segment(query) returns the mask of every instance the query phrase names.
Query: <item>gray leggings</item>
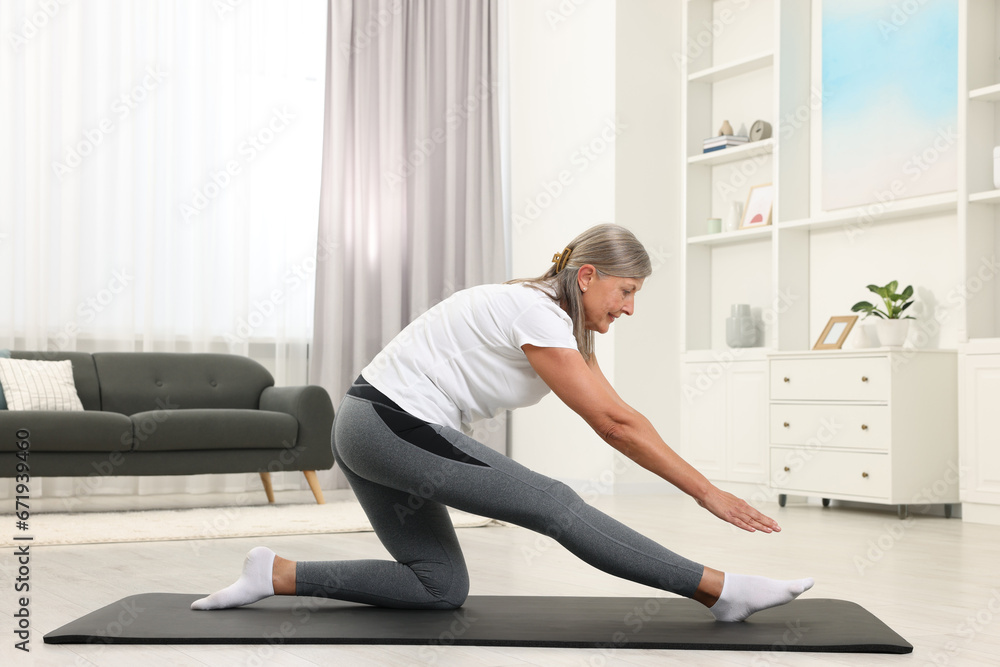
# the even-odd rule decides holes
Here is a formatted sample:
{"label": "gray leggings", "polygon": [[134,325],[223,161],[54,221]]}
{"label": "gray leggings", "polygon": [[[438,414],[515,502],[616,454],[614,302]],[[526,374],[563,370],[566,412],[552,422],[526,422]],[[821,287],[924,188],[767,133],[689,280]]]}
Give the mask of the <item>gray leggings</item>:
{"label": "gray leggings", "polygon": [[346,600],[387,607],[414,609],[451,609],[463,605],[469,590],[468,570],[446,506],[511,523],[551,536],[582,560],[610,574],[691,598],[702,578],[703,566],[672,552],[585,503],[580,496],[564,484],[534,472],[451,428],[423,422],[393,407],[348,394],[340,406],[334,424],[334,454],[379,537],[394,560],[358,560],[298,562],[296,570],[296,594]]}

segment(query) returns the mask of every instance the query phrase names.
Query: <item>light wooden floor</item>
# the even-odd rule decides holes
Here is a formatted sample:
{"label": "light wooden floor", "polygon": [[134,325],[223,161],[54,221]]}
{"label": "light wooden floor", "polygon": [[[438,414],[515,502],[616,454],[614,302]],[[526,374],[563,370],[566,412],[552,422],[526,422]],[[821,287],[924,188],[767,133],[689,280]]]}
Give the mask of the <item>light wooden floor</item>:
{"label": "light wooden floor", "polygon": [[[902,524],[894,513],[812,505],[763,506],[785,529],[781,534],[748,534],[728,527],[683,496],[607,496],[593,502],[612,515],[684,555],[720,569],[785,578],[814,576],[818,583],[806,596],[848,599],[865,606],[916,647],[909,656],[830,654],[493,648],[381,646],[202,647],[50,646],[42,644],[43,634],[124,596],[146,592],[207,593],[228,584],[237,576],[246,550],[262,542],[286,557],[306,560],[384,557],[385,552],[372,533],[254,539],[215,540],[210,543],[173,542],[38,548],[32,551],[31,574],[32,654],[15,651],[9,629],[14,597],[10,584],[4,583],[0,612],[4,619],[0,665],[91,665],[160,667],[184,665],[367,665],[376,666],[445,665],[480,666],[522,665],[599,667],[603,665],[1000,665],[1000,528],[922,515]],[[652,589],[610,577],[583,564],[552,541],[514,526],[459,530],[471,572],[473,594],[635,596],[653,594]],[[12,558],[2,557],[3,582],[12,581]]]}

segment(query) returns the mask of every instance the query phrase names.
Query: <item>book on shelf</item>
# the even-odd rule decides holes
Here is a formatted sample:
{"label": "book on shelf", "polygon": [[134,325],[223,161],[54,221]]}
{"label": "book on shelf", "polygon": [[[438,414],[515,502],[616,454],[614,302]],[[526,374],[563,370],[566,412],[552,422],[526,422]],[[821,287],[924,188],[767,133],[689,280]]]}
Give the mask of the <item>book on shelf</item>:
{"label": "book on shelf", "polygon": [[748,142],[748,137],[739,135],[722,135],[703,140],[703,152],[709,152],[726,148],[726,147],[743,145]]}

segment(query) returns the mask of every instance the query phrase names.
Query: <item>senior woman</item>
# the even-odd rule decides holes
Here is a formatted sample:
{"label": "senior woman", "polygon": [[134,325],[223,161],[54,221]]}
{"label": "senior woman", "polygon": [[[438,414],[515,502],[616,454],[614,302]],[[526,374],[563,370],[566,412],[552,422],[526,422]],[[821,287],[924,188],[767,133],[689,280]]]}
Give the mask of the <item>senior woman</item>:
{"label": "senior woman", "polygon": [[617,318],[634,313],[634,296],[652,270],[648,255],[631,231],[607,223],[586,230],[554,257],[552,266],[542,277],[480,286],[457,292],[410,323],[362,372],[339,407],[334,426],[333,448],[337,461],[393,561],[367,560],[296,562],[282,558],[263,546],[252,549],[245,559],[242,576],[234,584],[192,604],[192,609],[205,610],[245,605],[271,595],[319,596],[389,607],[413,609],[449,609],[461,606],[467,597],[470,577],[446,506],[557,535],[558,542],[586,562],[610,574],[688,597],[705,605],[720,621],[741,621],[757,610],[787,603],[812,586],[812,578],[786,581],[721,572],[684,558],[588,505],[568,486],[530,470],[462,433],[475,420],[536,403],[551,390],[614,448],[693,497],[699,505],[721,519],[750,532],[781,530],[776,522],[737,497],[718,489],[667,445],[647,419],[621,399],[601,371],[594,353],[594,333],[606,333]]}

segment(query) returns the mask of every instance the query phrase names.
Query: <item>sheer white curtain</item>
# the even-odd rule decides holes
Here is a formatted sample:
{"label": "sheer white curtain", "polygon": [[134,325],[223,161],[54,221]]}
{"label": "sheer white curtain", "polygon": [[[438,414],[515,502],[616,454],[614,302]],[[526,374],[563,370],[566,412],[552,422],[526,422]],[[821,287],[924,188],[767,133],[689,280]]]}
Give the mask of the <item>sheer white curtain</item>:
{"label": "sheer white curtain", "polygon": [[[279,385],[307,382],[307,353],[312,334],[325,58],[325,0],[245,1],[164,0],[4,1],[0,6],[0,138],[0,327],[0,347],[31,350],[214,351],[250,355],[268,366]],[[100,493],[143,493],[259,489],[257,475],[106,479]],[[80,479],[40,480],[42,494],[69,495],[79,491]]]}
{"label": "sheer white curtain", "polygon": [[[464,0],[460,2],[433,2],[418,0],[331,0],[328,20],[326,108],[319,243],[332,248],[331,260],[318,265],[314,349],[311,365],[313,379],[327,388],[337,404],[361,369],[408,322],[458,289],[505,279],[505,239],[501,201],[498,30],[498,0]],[[505,433],[503,419],[484,426],[479,436],[502,450]]]}

